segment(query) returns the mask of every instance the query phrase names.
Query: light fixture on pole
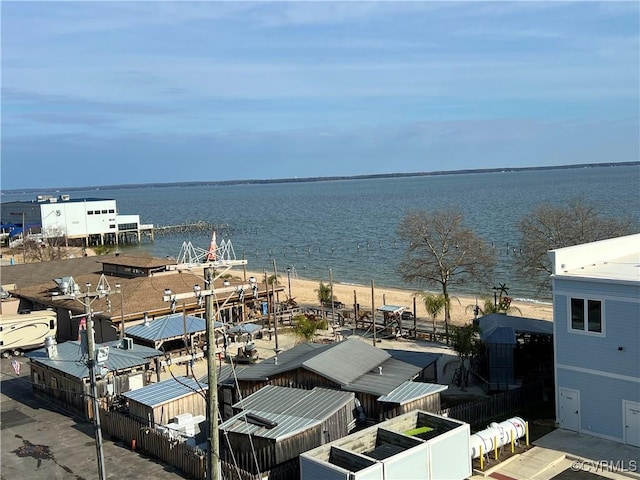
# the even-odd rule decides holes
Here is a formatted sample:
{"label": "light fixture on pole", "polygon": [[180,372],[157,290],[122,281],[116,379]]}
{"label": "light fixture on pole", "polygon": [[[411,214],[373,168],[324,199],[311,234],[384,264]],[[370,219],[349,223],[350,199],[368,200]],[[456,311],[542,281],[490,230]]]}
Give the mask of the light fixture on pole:
{"label": "light fixture on pole", "polygon": [[120,283],[116,283],[115,286],[115,291],[120,295],[121,303],[121,308],[120,331],[120,339],[123,339],[125,335],[124,311],[124,294],[122,286]]}
{"label": "light fixture on pole", "polygon": [[84,293],[78,290],[66,294],[53,296],[53,300],[75,300],[82,303],[84,312],[81,316],[86,319],[86,328],[87,366],[89,371],[92,405],[93,420],[96,446],[99,480],[104,480],[106,477],[103,448],[103,443],[100,419],[100,408],[96,377],[96,366],[103,363],[108,359],[108,347],[102,347],[96,351],[93,323],[93,312],[91,305],[96,299],[107,297],[111,293],[105,290],[95,291],[90,291],[91,283],[87,282],[85,285],[86,289]]}

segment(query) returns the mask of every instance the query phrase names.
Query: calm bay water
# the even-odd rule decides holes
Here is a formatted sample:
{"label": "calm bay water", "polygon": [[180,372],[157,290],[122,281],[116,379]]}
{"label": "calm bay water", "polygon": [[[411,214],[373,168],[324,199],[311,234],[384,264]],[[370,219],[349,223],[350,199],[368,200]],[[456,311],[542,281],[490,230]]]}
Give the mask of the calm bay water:
{"label": "calm bay water", "polygon": [[[68,192],[74,197],[116,198],[120,214],[139,214],[142,222],[159,226],[204,221],[229,225],[218,233],[218,239],[231,240],[237,257],[246,256],[249,270],[273,272],[273,258],[286,284],[286,267],[291,265],[296,276],[328,281],[330,267],[334,282],[368,284],[374,279],[376,285],[419,289],[419,286],[402,283],[396,269],[403,252],[403,245],[396,237],[395,230],[405,213],[412,209],[432,210],[455,206],[464,212],[467,225],[495,246],[498,256],[498,266],[492,284],[507,282],[510,294],[516,298],[535,299],[535,288],[514,278],[514,247],[519,252],[517,222],[542,202],[561,204],[579,195],[598,205],[604,215],[631,215],[640,226],[640,166],[618,166],[518,172],[458,174],[454,175],[272,184],[256,184],[221,186],[139,187],[128,189],[106,189]],[[122,249],[131,253],[143,249],[157,256],[177,256],[184,241],[201,248],[208,248],[211,232],[175,235],[158,235],[155,242]],[[454,293],[492,296],[492,292],[471,286]],[[3,194],[3,201],[35,199],[35,194]]]}

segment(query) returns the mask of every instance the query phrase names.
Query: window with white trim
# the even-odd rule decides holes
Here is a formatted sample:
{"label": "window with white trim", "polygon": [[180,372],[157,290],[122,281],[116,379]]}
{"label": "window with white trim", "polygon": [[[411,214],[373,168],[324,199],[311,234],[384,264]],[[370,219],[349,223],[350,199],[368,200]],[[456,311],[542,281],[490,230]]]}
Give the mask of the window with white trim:
{"label": "window with white trim", "polygon": [[570,307],[571,321],[570,326],[571,330],[602,334],[603,330],[602,301],[579,298],[570,298]]}

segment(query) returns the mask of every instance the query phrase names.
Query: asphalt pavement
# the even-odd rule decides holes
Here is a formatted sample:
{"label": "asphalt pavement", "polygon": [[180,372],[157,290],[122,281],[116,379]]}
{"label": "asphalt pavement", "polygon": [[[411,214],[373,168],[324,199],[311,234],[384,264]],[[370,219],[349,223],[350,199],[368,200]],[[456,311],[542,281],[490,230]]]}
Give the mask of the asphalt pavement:
{"label": "asphalt pavement", "polygon": [[[87,480],[100,479],[93,425],[62,411],[54,405],[34,396],[31,387],[28,360],[21,357],[16,359],[20,363],[19,374],[14,371],[11,359],[1,359],[0,364],[0,480],[22,479],[27,480]],[[103,442],[103,454],[106,479],[139,479],[178,480],[187,478],[175,469],[134,451],[127,445],[118,441],[111,441],[106,435]]]}

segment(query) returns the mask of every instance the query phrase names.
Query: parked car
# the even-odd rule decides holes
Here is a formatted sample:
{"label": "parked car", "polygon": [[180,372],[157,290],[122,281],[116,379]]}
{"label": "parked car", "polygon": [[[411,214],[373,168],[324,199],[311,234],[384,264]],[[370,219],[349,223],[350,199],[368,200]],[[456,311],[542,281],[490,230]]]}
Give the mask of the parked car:
{"label": "parked car", "polygon": [[412,312],[410,311],[403,311],[401,314],[401,319],[404,320],[413,320],[414,316]]}

